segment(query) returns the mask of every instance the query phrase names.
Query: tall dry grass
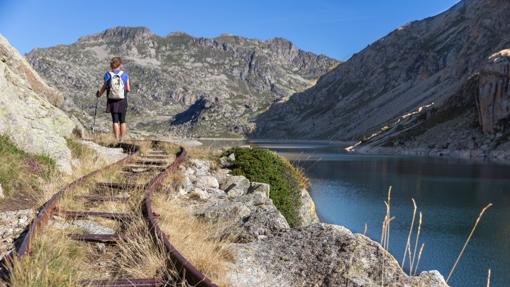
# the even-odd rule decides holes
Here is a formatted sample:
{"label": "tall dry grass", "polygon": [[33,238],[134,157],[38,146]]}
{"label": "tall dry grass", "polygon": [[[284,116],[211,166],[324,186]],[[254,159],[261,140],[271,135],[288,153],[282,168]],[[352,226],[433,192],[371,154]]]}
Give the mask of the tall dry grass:
{"label": "tall dry grass", "polygon": [[11,273],[11,286],[16,287],[72,287],[79,286],[80,280],[84,279],[85,275],[80,267],[85,265],[85,260],[87,251],[87,247],[75,244],[68,240],[64,231],[60,230],[52,230],[52,232],[42,234],[34,243],[31,255],[20,259],[15,259],[12,265],[9,266]]}
{"label": "tall dry grass", "polygon": [[[408,235],[405,246],[404,254],[401,263],[401,268],[405,269],[406,260],[409,260],[409,269],[408,276],[415,276],[418,272],[418,267],[425,247],[425,243],[420,243],[421,227],[423,223],[423,216],[421,211],[418,212],[418,207],[414,198],[411,199],[413,206],[413,213]],[[386,201],[384,202],[386,207],[386,213],[382,224],[381,239],[380,243],[383,248],[389,251],[389,242],[390,224],[394,217],[391,217],[391,194],[392,188],[390,185],[388,192]],[[448,283],[464,253],[466,248],[470,241],[480,221],[488,209],[493,206],[491,202],[482,209],[473,226],[448,275],[446,282]],[[419,215],[417,229],[414,229],[417,211]],[[491,273],[489,268],[487,280],[487,286],[490,286],[490,279]],[[411,250],[413,239],[414,235],[414,248]],[[384,275],[384,261],[382,271]],[[384,277],[382,277],[382,282],[384,282]]]}
{"label": "tall dry grass", "polygon": [[233,261],[232,255],[228,251],[229,243],[212,237],[215,233],[223,227],[213,224],[204,222],[193,216],[190,210],[183,205],[179,200],[175,199],[170,196],[160,193],[155,196],[153,201],[155,210],[160,216],[159,221],[160,227],[169,237],[172,244],[196,267],[213,281],[221,286],[229,286],[224,276],[228,270],[228,264]]}

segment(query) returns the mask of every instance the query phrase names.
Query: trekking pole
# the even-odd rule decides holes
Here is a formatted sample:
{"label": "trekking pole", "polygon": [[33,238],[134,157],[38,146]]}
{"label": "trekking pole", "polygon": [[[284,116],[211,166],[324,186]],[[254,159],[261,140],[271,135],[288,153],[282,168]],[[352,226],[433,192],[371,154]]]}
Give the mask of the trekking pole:
{"label": "trekking pole", "polygon": [[94,114],[93,123],[92,130],[92,134],[95,134],[95,128],[96,118],[98,106],[99,101],[99,97],[96,96],[95,110]]}

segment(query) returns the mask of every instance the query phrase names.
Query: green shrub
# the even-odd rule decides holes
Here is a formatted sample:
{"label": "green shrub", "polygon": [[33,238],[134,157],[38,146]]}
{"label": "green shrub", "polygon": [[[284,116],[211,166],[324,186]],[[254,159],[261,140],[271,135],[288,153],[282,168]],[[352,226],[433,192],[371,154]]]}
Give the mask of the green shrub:
{"label": "green shrub", "polygon": [[224,153],[224,155],[235,154],[236,159],[231,169],[234,175],[242,175],[246,177],[251,181],[262,182],[267,183],[271,185],[270,197],[276,206],[286,219],[291,227],[298,226],[300,222],[299,211],[301,204],[301,198],[300,189],[307,186],[308,182],[301,172],[297,169],[287,160],[276,153],[265,149],[257,148],[232,148]]}
{"label": "green shrub", "polygon": [[26,153],[13,144],[6,135],[0,135],[0,158],[2,159],[0,162],[0,183],[7,196],[12,196],[14,192],[25,193],[30,193],[36,191],[40,191],[41,180],[46,181],[50,179],[56,172],[56,165],[54,160],[45,155],[33,155]]}

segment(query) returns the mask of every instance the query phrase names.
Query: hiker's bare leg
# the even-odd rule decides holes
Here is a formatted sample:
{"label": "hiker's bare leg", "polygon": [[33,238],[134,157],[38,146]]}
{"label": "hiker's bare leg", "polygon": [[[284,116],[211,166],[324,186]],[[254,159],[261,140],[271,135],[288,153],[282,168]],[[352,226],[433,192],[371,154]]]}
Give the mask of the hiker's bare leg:
{"label": "hiker's bare leg", "polygon": [[113,130],[116,141],[117,140],[119,139],[120,126],[119,123],[113,123]]}
{"label": "hiker's bare leg", "polygon": [[121,123],[120,127],[121,131],[121,139],[124,139],[126,135],[127,124],[125,123]]}

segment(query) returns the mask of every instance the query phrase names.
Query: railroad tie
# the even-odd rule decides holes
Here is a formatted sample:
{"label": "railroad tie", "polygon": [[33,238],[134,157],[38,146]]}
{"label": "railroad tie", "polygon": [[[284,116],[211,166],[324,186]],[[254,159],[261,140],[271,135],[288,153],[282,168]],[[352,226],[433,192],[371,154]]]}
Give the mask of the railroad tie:
{"label": "railroad tie", "polygon": [[82,196],[77,196],[77,198],[90,202],[105,202],[109,201],[116,202],[127,202],[129,199],[130,198],[126,196],[122,196],[94,195],[80,195]]}
{"label": "railroad tie", "polygon": [[153,278],[148,278],[146,279],[128,279],[106,280],[85,280],[81,282],[82,286],[107,287],[130,287],[134,286],[139,287],[155,287],[164,286],[170,283],[166,282],[161,279]]}
{"label": "railroad tie", "polygon": [[150,159],[138,159],[140,160],[136,161],[136,164],[141,165],[147,165],[162,166],[166,166],[168,165],[168,161],[164,160]]}
{"label": "railroad tie", "polygon": [[62,210],[58,210],[58,214],[62,216],[73,218],[94,217],[99,217],[107,219],[116,220],[128,220],[132,218],[133,217],[131,214],[123,213],[100,212],[96,211],[76,211]]}
{"label": "railroad tie", "polygon": [[157,155],[148,155],[140,156],[140,158],[145,159],[168,159],[168,155],[159,155],[155,154]]}
{"label": "railroad tie", "polygon": [[123,171],[126,171],[134,173],[139,173],[157,171],[163,171],[167,168],[165,166],[153,165],[141,165],[133,164],[131,165],[126,165],[123,169]]}
{"label": "railroad tie", "polygon": [[117,234],[68,234],[68,237],[73,240],[80,241],[97,243],[114,244],[115,244],[120,240],[124,238]]}
{"label": "railroad tie", "polygon": [[100,182],[95,184],[94,191],[96,193],[107,193],[124,191],[136,189],[142,190],[143,189],[145,185],[142,184],[126,183],[104,182]]}

